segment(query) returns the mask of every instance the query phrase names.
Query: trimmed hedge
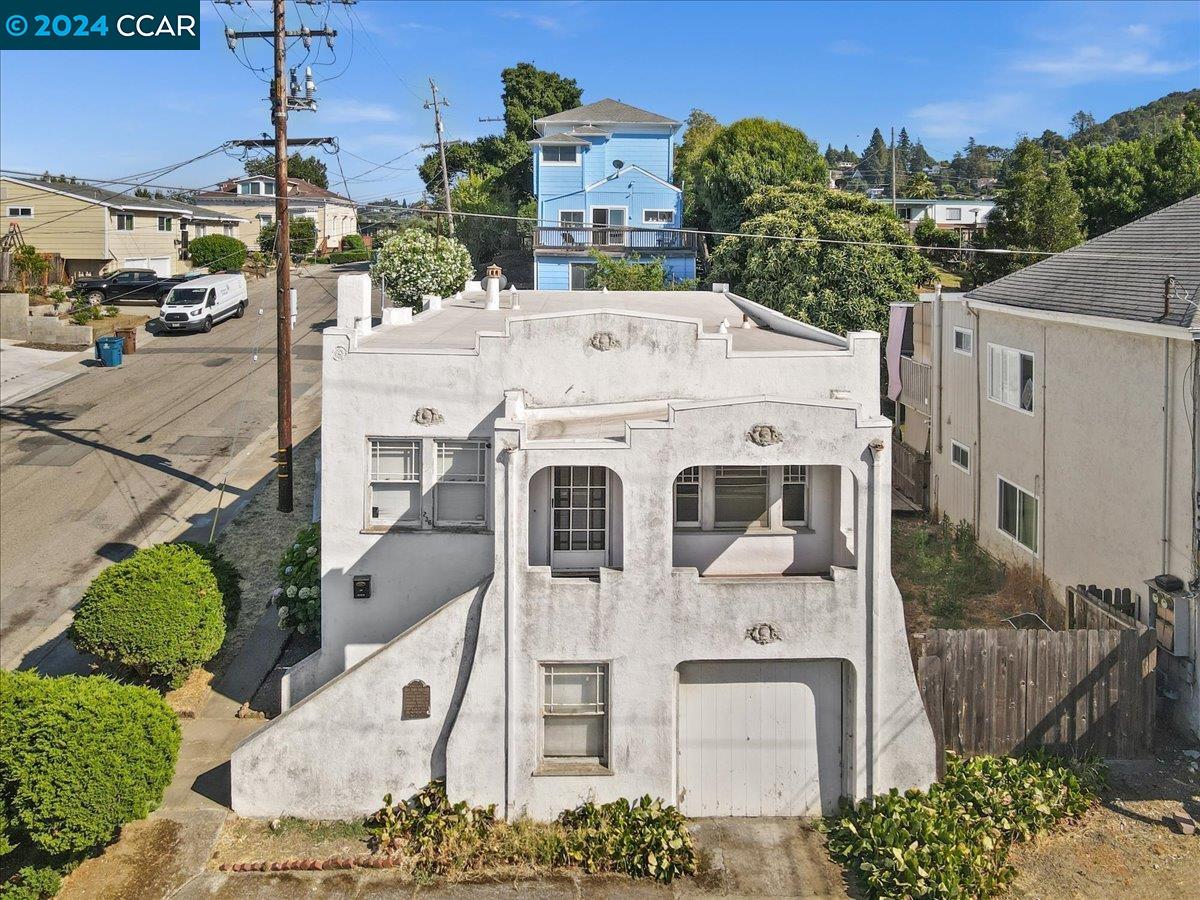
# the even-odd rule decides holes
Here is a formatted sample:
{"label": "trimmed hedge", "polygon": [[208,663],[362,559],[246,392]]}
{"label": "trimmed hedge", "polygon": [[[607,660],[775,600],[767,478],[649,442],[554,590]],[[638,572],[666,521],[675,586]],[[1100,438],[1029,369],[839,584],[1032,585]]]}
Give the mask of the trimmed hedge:
{"label": "trimmed hedge", "polygon": [[340,245],[340,249],[344,251],[359,251],[367,249],[365,241],[361,235],[356,233],[352,233],[344,236],[341,240]]}
{"label": "trimmed hedge", "polygon": [[187,541],[182,541],[181,545],[191,548],[208,563],[215,577],[224,607],[226,628],[230,628],[235,624],[241,606],[242,594],[241,586],[242,576],[236,566],[220,553],[215,544]]}
{"label": "trimmed hedge", "polygon": [[83,854],[110,841],[122,824],[144,817],[158,805],[172,777],[180,743],[180,729],[176,716],[157,693],[144,687],[119,684],[102,676],[46,678],[27,672],[0,672],[0,817],[8,844],[58,857]]}
{"label": "trimmed hedge", "polygon": [[231,236],[214,234],[191,239],[188,244],[188,252],[194,266],[208,268],[214,272],[229,271],[236,272],[241,271],[246,260],[247,246],[241,241]]}
{"label": "trimmed hedge", "polygon": [[334,264],[342,264],[369,261],[371,254],[369,250],[364,249],[360,250],[349,250],[332,253],[329,258],[330,262]]}
{"label": "trimmed hedge", "polygon": [[217,580],[209,563],[192,548],[179,544],[165,544],[143,549],[102,571],[89,585],[79,605],[72,628],[72,638],[78,648],[106,660],[129,666],[143,678],[161,678],[178,687],[192,670],[212,658],[221,647],[225,634],[225,611]]}

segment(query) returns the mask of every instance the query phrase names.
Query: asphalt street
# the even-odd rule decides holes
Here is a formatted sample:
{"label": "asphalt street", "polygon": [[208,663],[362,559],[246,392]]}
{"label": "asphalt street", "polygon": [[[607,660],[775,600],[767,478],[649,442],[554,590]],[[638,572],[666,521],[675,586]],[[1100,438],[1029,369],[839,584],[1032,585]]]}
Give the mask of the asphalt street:
{"label": "asphalt street", "polygon": [[[185,522],[178,513],[190,496],[218,485],[232,458],[262,433],[276,429],[275,307],[274,278],[250,283],[250,306],[243,318],[218,323],[210,333],[160,334],[114,369],[88,365],[79,376],[23,401],[0,408],[0,665],[11,669],[46,629],[77,603],[90,579],[106,565],[125,556],[170,521]],[[299,314],[293,338],[293,392],[297,397],[319,385],[321,330],[334,320],[337,271],[322,267],[292,279],[298,293]]]}

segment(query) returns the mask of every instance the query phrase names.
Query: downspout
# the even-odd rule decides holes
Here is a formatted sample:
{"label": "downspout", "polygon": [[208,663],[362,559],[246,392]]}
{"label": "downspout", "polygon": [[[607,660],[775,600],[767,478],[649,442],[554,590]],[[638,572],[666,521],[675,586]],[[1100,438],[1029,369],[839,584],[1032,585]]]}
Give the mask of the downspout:
{"label": "downspout", "polygon": [[974,320],[975,378],[975,397],[976,453],[977,461],[974,474],[974,484],[975,492],[973,516],[973,528],[976,541],[980,541],[980,516],[982,473],[983,469],[981,415],[982,404],[981,383],[982,358],[987,346],[982,342],[980,313],[967,302],[965,307]]}
{"label": "downspout", "polygon": [[504,726],[504,821],[511,821],[512,802],[513,736],[512,718],[513,650],[512,646],[513,626],[512,596],[514,577],[514,553],[512,545],[514,500],[514,448],[506,448],[502,451],[505,467],[504,560]]}
{"label": "downspout", "polygon": [[1171,468],[1170,461],[1171,415],[1171,381],[1170,376],[1171,338],[1164,338],[1163,372],[1163,423],[1162,446],[1162,502],[1161,573],[1168,573],[1170,560]]}
{"label": "downspout", "polygon": [[[1047,418],[1048,378],[1047,327],[1044,323],[1042,329],[1043,344],[1041,366],[1042,374],[1042,400],[1041,471],[1038,508],[1040,520],[1037,525],[1038,541],[1040,552],[1041,586],[1044,600],[1046,589],[1047,531],[1046,524],[1048,520],[1046,465],[1047,451]],[[1035,380],[1037,368],[1035,365]]]}
{"label": "downspout", "polygon": [[935,307],[933,327],[934,335],[934,359],[936,430],[936,451],[940,456],[943,452],[943,427],[942,404],[944,351],[943,347],[944,321],[942,294],[943,287],[939,281],[935,289],[934,303]]}
{"label": "downspout", "polygon": [[874,438],[869,445],[871,456],[871,476],[869,493],[871,525],[870,576],[866,615],[867,619],[867,675],[868,681],[866,693],[867,713],[867,748],[866,771],[867,775],[866,796],[875,796],[875,784],[877,741],[878,690],[877,628],[876,613],[879,598],[882,594],[882,573],[886,569],[881,563],[881,548],[884,543],[883,529],[890,527],[890,523],[881,514],[881,486],[883,455],[888,445],[880,438]]}

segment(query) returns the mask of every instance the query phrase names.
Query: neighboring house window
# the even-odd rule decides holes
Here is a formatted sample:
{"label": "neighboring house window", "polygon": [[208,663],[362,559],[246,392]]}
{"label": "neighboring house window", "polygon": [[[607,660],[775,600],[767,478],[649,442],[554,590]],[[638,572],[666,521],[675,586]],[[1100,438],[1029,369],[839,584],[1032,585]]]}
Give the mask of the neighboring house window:
{"label": "neighboring house window", "polygon": [[603,663],[556,663],[541,665],[543,681],[542,712],[542,759],[550,763],[580,763],[607,764],[607,725],[608,709],[607,696],[608,666]]}
{"label": "neighboring house window", "polygon": [[258,214],[256,217],[260,227],[263,227],[271,224],[273,220],[272,214]]}
{"label": "neighboring house window", "polygon": [[675,480],[674,489],[674,517],[676,526],[691,527],[700,527],[700,485],[701,479],[699,467],[694,466],[683,470]]}
{"label": "neighboring house window", "polygon": [[990,343],[988,349],[988,398],[1007,407],[1031,413],[1034,409],[1034,358],[1031,353]]}
{"label": "neighboring house window", "polygon": [[957,207],[949,207],[945,209],[945,217],[947,221],[962,221],[962,209]]}
{"label": "neighboring house window", "polygon": [[7,208],[7,215],[11,218],[31,218],[35,215],[32,207],[24,206],[11,206]]}
{"label": "neighboring house window", "polygon": [[716,466],[715,471],[715,524],[719,527],[766,527],[768,523],[768,468],[760,466]]}
{"label": "neighboring house window", "polygon": [[783,466],[782,490],[783,508],[783,521],[786,526],[803,526],[807,524],[807,467],[796,465]]}
{"label": "neighboring house window", "polygon": [[582,226],[584,223],[584,210],[560,210],[559,215],[559,222],[560,226]]}
{"label": "neighboring house window", "polygon": [[966,472],[970,473],[970,452],[968,447],[955,441],[952,441],[951,452],[951,460],[952,464]]}
{"label": "neighboring house window", "polygon": [[668,209],[645,209],[643,212],[643,224],[669,225],[673,224],[675,215],[674,210]]}
{"label": "neighboring house window", "polygon": [[275,183],[272,179],[264,182],[256,181],[242,182],[239,186],[239,193],[243,195],[273,195],[275,192]]}
{"label": "neighboring house window", "polygon": [[577,163],[577,147],[572,145],[568,146],[551,144],[542,146],[542,159],[543,163],[567,165],[573,165]]}
{"label": "neighboring house window", "polygon": [[1000,477],[998,481],[998,508],[997,528],[1034,553],[1038,553],[1038,499],[1024,490]]}
{"label": "neighboring house window", "polygon": [[158,230],[161,232],[168,232],[172,231],[173,227],[172,217],[166,216],[158,216]]}
{"label": "neighboring house window", "polygon": [[134,216],[131,214],[115,214],[115,227],[117,231],[131,231],[134,227]]}
{"label": "neighboring house window", "polygon": [[483,525],[486,520],[486,443],[477,441],[436,441],[437,479],[434,492],[435,522],[439,525]]}
{"label": "neighboring house window", "polygon": [[207,235],[207,225],[198,222],[195,226],[195,233],[196,237],[201,237]]}
{"label": "neighboring house window", "polygon": [[223,234],[226,236],[234,236],[234,226],[231,224],[224,224],[223,227]]}
{"label": "neighboring house window", "polygon": [[973,354],[973,330],[956,326],[953,330],[953,347],[954,351],[969,356]]}
{"label": "neighboring house window", "polygon": [[390,526],[398,524],[419,525],[421,518],[421,446],[419,440],[371,439],[369,443],[370,458],[368,504],[370,524]]}

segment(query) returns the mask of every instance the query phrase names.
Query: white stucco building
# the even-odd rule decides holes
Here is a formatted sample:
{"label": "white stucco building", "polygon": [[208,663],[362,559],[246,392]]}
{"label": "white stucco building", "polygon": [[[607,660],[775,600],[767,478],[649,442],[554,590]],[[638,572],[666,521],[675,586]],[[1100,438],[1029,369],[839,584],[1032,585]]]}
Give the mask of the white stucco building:
{"label": "white stucco building", "polygon": [[384,325],[371,327],[367,275],[340,279],[337,326],[324,331],[322,459],[322,647],[284,679],[286,712],[237,748],[232,759],[232,807],[244,816],[344,817],[376,809],[385,791],[402,797],[442,776],[452,797],[497,804],[502,814],[548,818],[584,799],[653,794],[678,803],[688,815],[805,815],[833,811],[839,799],[928,784],[934,776],[934,742],[911,669],[899,593],[890,573],[890,422],[879,414],[879,335],[833,336],[725,292],[523,292],[490,302],[481,291],[430,302],[418,316],[391,309]]}

